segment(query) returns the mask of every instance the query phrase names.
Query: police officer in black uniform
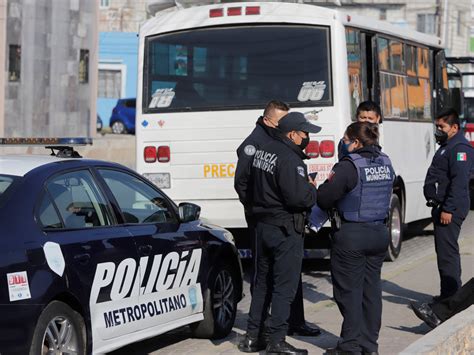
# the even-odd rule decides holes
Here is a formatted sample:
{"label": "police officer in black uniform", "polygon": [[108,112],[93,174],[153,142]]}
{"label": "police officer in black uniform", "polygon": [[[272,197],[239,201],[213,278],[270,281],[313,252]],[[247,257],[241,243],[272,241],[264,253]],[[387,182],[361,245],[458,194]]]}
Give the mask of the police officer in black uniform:
{"label": "police officer in black uniform", "polygon": [[461,269],[458,239],[462,223],[468,213],[470,204],[469,187],[469,181],[474,159],[474,150],[462,133],[458,116],[454,109],[449,109],[440,113],[435,121],[436,128],[435,137],[440,146],[434,156],[426,176],[424,187],[424,193],[428,206],[432,207],[432,216],[435,238],[435,247],[437,255],[437,260],[441,283],[439,296],[434,297],[436,302],[453,295],[461,286]]}
{"label": "police officer in black uniform", "polygon": [[341,338],[336,348],[326,350],[328,354],[363,354],[377,353],[378,349],[377,341],[381,323],[382,301],[380,273],[389,242],[389,237],[386,221],[388,216],[394,176],[394,172],[389,158],[381,152],[378,146],[378,125],[366,122],[356,122],[347,127],[343,140],[344,157],[333,168],[328,179],[318,189],[317,202],[320,208],[328,210],[335,207],[341,219],[339,228],[333,235],[331,254],[331,273],[335,300],[344,319],[341,331]]}
{"label": "police officer in black uniform", "polygon": [[[281,134],[278,125],[280,119],[287,114],[290,108],[286,103],[276,100],[272,100],[266,105],[263,115],[257,120],[255,128],[252,132],[242,143],[237,150],[238,159],[234,182],[234,186],[240,200],[244,206],[245,216],[248,227],[248,232],[252,239],[252,256],[255,265],[255,250],[254,246],[255,240],[255,222],[251,212],[251,201],[252,195],[250,190],[249,181],[251,166],[255,152],[262,146],[275,138]],[[298,289],[294,300],[291,305],[288,335],[311,336],[316,336],[321,333],[320,329],[306,324],[304,314],[302,286],[302,281],[300,277]],[[251,292],[253,292],[255,277],[255,266],[252,271]],[[252,352],[257,351],[254,347],[240,350]],[[269,293],[267,299],[267,309],[270,303],[271,293]]]}
{"label": "police officer in black uniform", "polygon": [[250,344],[258,345],[262,343],[262,324],[267,313],[266,306],[267,293],[271,291],[271,315],[267,325],[269,340],[266,350],[268,354],[307,354],[306,350],[295,348],[285,341],[288,326],[287,322],[290,314],[290,304],[294,299],[300,278],[303,253],[303,236],[307,211],[316,203],[316,189],[314,183],[308,176],[306,166],[303,161],[306,157],[303,151],[309,141],[309,133],[318,133],[321,128],[309,123],[301,112],[291,112],[279,121],[279,129],[283,133],[280,137],[269,142],[255,152],[252,164],[250,181],[252,188],[251,212],[256,222],[256,257],[257,265],[256,276],[245,339],[239,345],[239,349],[246,349]]}

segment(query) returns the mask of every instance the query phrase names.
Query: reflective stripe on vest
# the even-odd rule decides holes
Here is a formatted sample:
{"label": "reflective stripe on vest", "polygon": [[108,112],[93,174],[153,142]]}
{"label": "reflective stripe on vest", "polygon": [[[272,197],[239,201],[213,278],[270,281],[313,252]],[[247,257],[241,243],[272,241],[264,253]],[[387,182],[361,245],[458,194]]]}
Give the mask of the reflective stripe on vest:
{"label": "reflective stripe on vest", "polygon": [[390,202],[395,174],[390,160],[387,155],[381,153],[378,157],[370,158],[365,158],[358,154],[349,154],[343,159],[349,159],[355,165],[358,175],[358,182],[354,189],[344,196],[337,204],[337,209],[344,220],[354,222],[370,222],[381,221],[388,217]]}

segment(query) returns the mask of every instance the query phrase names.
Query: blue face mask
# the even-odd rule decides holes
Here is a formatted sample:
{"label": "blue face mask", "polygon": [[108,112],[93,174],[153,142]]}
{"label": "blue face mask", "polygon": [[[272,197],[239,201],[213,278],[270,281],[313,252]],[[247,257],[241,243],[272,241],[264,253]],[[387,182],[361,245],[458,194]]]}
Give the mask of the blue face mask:
{"label": "blue face mask", "polygon": [[353,142],[353,141],[348,142],[350,143],[345,144],[342,138],[340,141],[340,154],[341,156],[345,156],[351,153],[349,151],[348,149],[349,147]]}

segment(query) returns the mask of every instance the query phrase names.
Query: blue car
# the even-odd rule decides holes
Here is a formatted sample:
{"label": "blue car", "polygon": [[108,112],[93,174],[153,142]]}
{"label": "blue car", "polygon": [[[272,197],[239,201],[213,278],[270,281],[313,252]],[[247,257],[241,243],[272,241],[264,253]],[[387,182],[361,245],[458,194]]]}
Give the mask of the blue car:
{"label": "blue car", "polygon": [[200,207],[189,202],[177,205],[152,183],[130,169],[114,163],[83,159],[72,149],[62,147],[55,156],[0,156],[0,354],[44,354],[49,353],[100,354],[189,324],[195,337],[221,338],[229,334],[234,323],[238,302],[242,297],[242,268],[232,235],[222,228],[206,225],[199,220]]}
{"label": "blue car", "polygon": [[119,99],[116,105],[112,111],[109,124],[113,133],[118,134],[135,133],[135,126],[136,104],[136,98],[129,98],[127,99]]}

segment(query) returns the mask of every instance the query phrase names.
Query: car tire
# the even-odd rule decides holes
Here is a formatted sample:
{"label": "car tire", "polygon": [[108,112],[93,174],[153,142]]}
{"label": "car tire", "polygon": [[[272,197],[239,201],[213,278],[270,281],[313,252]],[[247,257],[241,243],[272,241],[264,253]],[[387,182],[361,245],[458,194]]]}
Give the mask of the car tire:
{"label": "car tire", "polygon": [[227,266],[219,266],[213,269],[209,278],[208,287],[204,294],[204,320],[190,325],[194,337],[199,338],[218,339],[226,337],[231,331],[234,324],[237,311],[236,280],[233,271]]}
{"label": "car tire", "polygon": [[125,134],[127,133],[127,129],[122,121],[114,121],[111,127],[113,133],[116,134]]}
{"label": "car tire", "polygon": [[59,301],[54,301],[49,304],[45,308],[38,319],[34,332],[30,349],[30,355],[57,353],[75,353],[81,355],[86,355],[86,330],[84,321],[81,315],[66,304]]}
{"label": "car tire", "polygon": [[401,208],[400,201],[398,195],[392,194],[390,205],[389,219],[388,222],[389,242],[389,246],[387,252],[386,261],[395,261],[398,257],[400,253],[403,239],[403,231],[404,227],[402,219]]}

